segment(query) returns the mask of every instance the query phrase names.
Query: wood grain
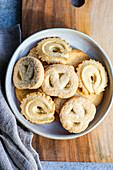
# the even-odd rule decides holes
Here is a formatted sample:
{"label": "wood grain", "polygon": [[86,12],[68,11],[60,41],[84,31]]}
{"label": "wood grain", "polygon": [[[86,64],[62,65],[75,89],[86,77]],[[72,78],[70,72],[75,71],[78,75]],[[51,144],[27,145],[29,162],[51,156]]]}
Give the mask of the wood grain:
{"label": "wood grain", "polygon": [[41,30],[49,28],[60,27],[67,28],[71,28],[75,29],[75,16],[76,18],[75,12],[75,8],[71,5],[71,1],[69,0],[23,0],[22,11],[22,26],[23,38],[25,38],[34,33]]}
{"label": "wood grain", "polygon": [[[113,6],[113,1],[109,0],[109,4],[107,0],[89,0],[87,1],[86,1],[85,5],[79,9],[76,10],[76,29],[85,33],[90,36],[98,42],[108,55],[113,65],[113,36],[112,38],[113,32]],[[113,140],[113,134],[112,136],[113,130],[113,114],[112,116],[113,105],[108,115],[102,123],[93,131],[88,135],[89,143],[89,147],[92,148],[89,156],[90,156],[91,161],[106,162],[113,162],[113,144],[112,146]]]}
{"label": "wood grain", "polygon": [[[80,8],[74,8],[71,4],[71,0],[23,0],[22,9],[22,26],[23,38],[25,38],[32,34],[36,32],[47,28],[60,27],[64,27],[69,28],[76,29],[85,33],[95,39],[102,47],[106,52],[113,63],[113,16],[113,0],[109,0],[109,4],[107,0],[87,0],[84,6]],[[70,140],[65,140],[63,141],[47,139],[37,135],[34,135],[33,142],[33,146],[39,154],[41,160],[50,161],[70,161],[79,162],[77,161],[84,162],[113,162],[113,121],[113,117],[112,113],[113,107],[112,107],[108,115],[100,125],[94,130],[88,134],[79,138]]]}

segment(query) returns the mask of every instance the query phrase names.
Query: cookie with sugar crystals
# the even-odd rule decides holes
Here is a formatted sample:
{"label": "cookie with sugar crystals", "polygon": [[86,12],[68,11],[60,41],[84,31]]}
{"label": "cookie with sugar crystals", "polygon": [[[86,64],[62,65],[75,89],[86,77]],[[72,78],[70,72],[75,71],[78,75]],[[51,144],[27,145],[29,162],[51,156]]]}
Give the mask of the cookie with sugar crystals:
{"label": "cookie with sugar crystals", "polygon": [[28,54],[27,57],[31,57],[38,58],[41,62],[44,67],[45,70],[45,66],[46,68],[48,66],[47,62],[43,61],[41,61],[38,54],[37,53],[36,47],[33,47]]}
{"label": "cookie with sugar crystals", "polygon": [[87,99],[83,97],[73,97],[67,101],[62,107],[60,111],[59,117],[60,115],[60,121],[63,127],[67,130],[72,133],[79,133],[83,131],[87,128],[89,124],[94,118],[96,112],[96,108],[94,104],[90,101]]}
{"label": "cookie with sugar crystals", "polygon": [[73,96],[75,94],[78,87],[78,79],[77,75],[74,70],[74,68],[75,67],[66,65],[60,64],[52,64],[54,65],[50,65],[46,70],[45,68],[44,79],[42,86],[42,90],[48,95],[53,96],[57,96],[61,98],[67,98]]}
{"label": "cookie with sugar crystals", "polygon": [[28,54],[27,57],[31,57],[38,58],[38,56],[37,52],[36,47],[33,47]]}
{"label": "cookie with sugar crystals", "polygon": [[24,57],[20,59],[19,59],[16,64],[14,68],[13,77],[13,81],[16,88],[21,89],[35,89],[39,88],[42,84],[44,77],[44,69],[42,63],[37,59],[33,57]]}

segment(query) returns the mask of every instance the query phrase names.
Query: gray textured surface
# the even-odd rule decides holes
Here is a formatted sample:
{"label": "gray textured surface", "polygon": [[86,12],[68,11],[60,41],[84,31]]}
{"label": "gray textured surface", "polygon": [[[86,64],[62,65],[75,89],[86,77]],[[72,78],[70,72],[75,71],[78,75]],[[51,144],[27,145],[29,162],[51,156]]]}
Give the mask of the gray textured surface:
{"label": "gray textured surface", "polygon": [[113,164],[111,163],[81,163],[77,162],[79,163],[71,162],[47,162],[41,161],[42,166],[43,170],[113,170]]}
{"label": "gray textured surface", "polygon": [[0,170],[15,170],[19,169],[24,170],[34,170],[41,169],[41,167],[38,154],[32,147],[31,143],[32,143],[33,134],[29,131],[26,129],[24,129],[17,125],[17,123],[16,119],[14,115],[11,111],[5,99],[4,94],[4,86],[5,70],[8,62],[10,58],[16,47],[20,44],[21,38],[21,32],[20,27],[21,26],[17,25],[9,29],[1,30],[0,31]]}
{"label": "gray textured surface", "polygon": [[0,29],[7,28],[8,28],[15,25],[19,23],[21,23],[21,10],[22,0],[0,0]]}

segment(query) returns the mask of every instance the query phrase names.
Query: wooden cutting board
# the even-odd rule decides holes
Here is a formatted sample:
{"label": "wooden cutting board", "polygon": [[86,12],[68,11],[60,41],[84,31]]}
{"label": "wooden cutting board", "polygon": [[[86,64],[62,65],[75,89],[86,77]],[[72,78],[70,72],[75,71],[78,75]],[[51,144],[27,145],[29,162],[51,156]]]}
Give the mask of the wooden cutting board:
{"label": "wooden cutting board", "polygon": [[[87,0],[84,6],[80,8],[76,8],[71,5],[71,0],[23,0],[22,7],[22,28],[23,38],[25,38],[32,34],[36,32],[47,28],[60,27],[70,28],[75,29],[84,33],[90,36],[99,43],[108,55],[113,64],[113,0],[105,1],[107,0]],[[59,141],[60,140],[54,140],[48,139],[34,134],[33,142],[33,146],[39,154],[41,160],[48,161],[58,161],[91,162],[113,162],[113,114],[112,109],[113,111],[113,105],[108,115],[100,125],[94,130],[88,134],[82,137],[76,139]]]}

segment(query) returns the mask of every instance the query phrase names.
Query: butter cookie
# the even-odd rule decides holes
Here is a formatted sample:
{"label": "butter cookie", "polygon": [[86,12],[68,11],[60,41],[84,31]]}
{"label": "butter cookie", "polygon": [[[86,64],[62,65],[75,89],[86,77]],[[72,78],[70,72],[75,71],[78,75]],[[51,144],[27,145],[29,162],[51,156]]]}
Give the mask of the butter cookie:
{"label": "butter cookie", "polygon": [[98,94],[103,91],[104,91],[104,90],[107,85],[107,74],[104,67],[103,68],[102,64],[97,61],[93,60],[89,59],[91,60],[86,60],[82,62],[82,63],[78,65],[77,69],[76,67],[78,77],[79,79],[79,83],[78,87],[82,89],[80,90],[85,94]]}
{"label": "butter cookie", "polygon": [[34,92],[36,93],[31,93],[26,96],[27,97],[22,100],[24,101],[22,101],[20,106],[22,110],[21,111],[22,115],[24,115],[26,119],[33,123],[39,124],[50,123],[53,121],[54,121],[55,117],[54,115],[55,111],[55,105],[50,96],[48,96],[43,93],[41,93],[37,92],[39,93]]}
{"label": "butter cookie", "polygon": [[104,92],[102,92],[99,94],[87,94],[85,95],[78,87],[77,91],[79,95],[85,97],[91,101],[96,107],[100,104],[103,98]]}
{"label": "butter cookie", "polygon": [[21,89],[34,89],[39,88],[42,84],[44,77],[44,69],[42,63],[37,59],[33,57],[24,57],[20,59],[19,59],[16,64],[14,68],[13,79],[14,84],[16,88]]}
{"label": "butter cookie", "polygon": [[87,128],[89,124],[94,118],[96,112],[96,108],[94,104],[90,101],[87,99],[83,97],[73,97],[67,101],[62,107],[60,111],[60,115],[59,113],[60,118],[60,122],[61,122],[63,127],[67,130],[72,133],[79,133],[83,131]]}
{"label": "butter cookie", "polygon": [[26,96],[26,95],[34,92],[38,92],[42,93],[43,92],[41,88],[35,89],[19,89],[15,88],[15,92],[17,99],[21,102]]}
{"label": "butter cookie", "polygon": [[[69,100],[71,98],[62,98],[56,97],[54,100],[55,106],[55,110],[59,115],[61,108],[65,102]],[[78,92],[77,94],[76,92],[74,96],[79,96]]]}
{"label": "butter cookie", "polygon": [[70,55],[69,60],[67,64],[72,65],[75,69],[78,65],[78,63],[79,65],[82,61],[87,60],[89,59],[88,55],[82,51],[77,49],[72,49],[69,53],[69,57]]}
{"label": "butter cookie", "polygon": [[45,69],[44,78],[44,80],[42,86],[42,90],[48,95],[53,96],[57,96],[61,98],[67,98],[73,96],[75,94],[78,87],[78,79],[77,75],[74,70],[74,68],[75,67],[66,65],[60,64],[54,64],[50,66]]}
{"label": "butter cookie", "polygon": [[48,64],[53,63],[57,63],[66,64],[67,61],[69,57],[69,53],[71,50],[71,48],[68,42],[67,44],[66,41],[59,38],[53,37],[54,38],[50,38],[44,39],[38,43],[37,48],[36,46],[37,53],[39,56],[39,57],[42,61],[46,61]]}

